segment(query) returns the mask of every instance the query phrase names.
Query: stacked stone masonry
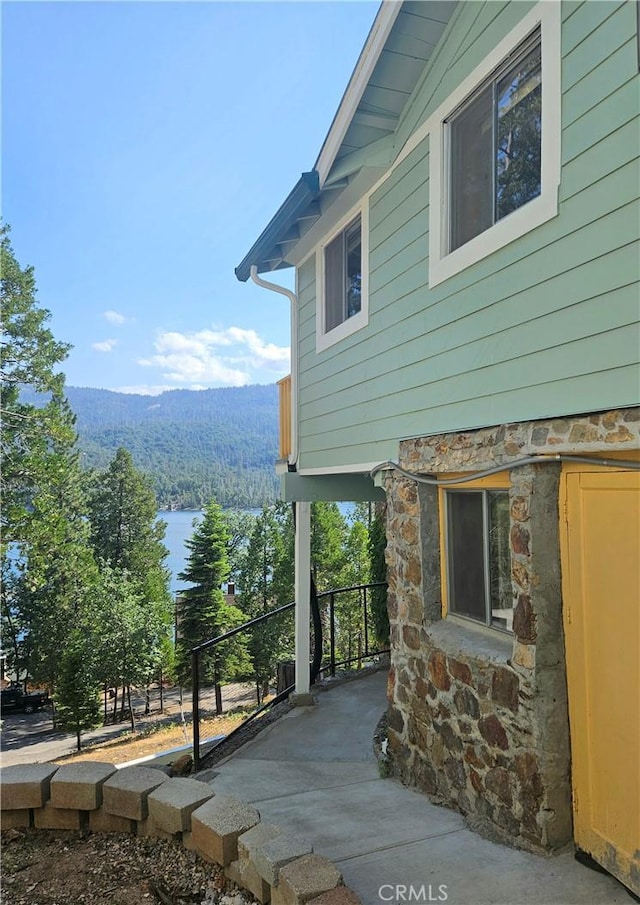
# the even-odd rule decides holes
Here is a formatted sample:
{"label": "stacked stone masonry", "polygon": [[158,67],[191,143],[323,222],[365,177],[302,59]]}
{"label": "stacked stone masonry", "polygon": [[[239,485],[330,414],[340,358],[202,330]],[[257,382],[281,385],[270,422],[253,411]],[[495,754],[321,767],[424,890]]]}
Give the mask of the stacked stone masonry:
{"label": "stacked stone masonry", "polygon": [[171,839],[194,851],[201,857],[222,867],[230,880],[253,894],[259,902],[281,905],[357,905],[360,901],[354,893],[343,885],[340,873],[332,863],[314,853],[309,843],[277,826],[260,822],[260,813],[249,804],[225,795],[217,795],[211,783],[192,778],[170,778],[158,768],[135,766],[119,769],[108,763],[86,762],[59,766],[55,764],[14,765],[0,769],[1,807],[1,828],[30,828],[125,833]]}
{"label": "stacked stone masonry", "polygon": [[640,409],[630,409],[562,419],[506,425],[462,433],[419,438],[400,443],[399,465],[416,474],[442,477],[505,465],[510,477],[510,556],[514,606],[512,634],[501,633],[442,617],[441,547],[439,489],[390,470],[386,476],[388,597],[392,649],[388,691],[388,755],[391,771],[406,784],[420,788],[436,801],[459,809],[474,827],[502,841],[537,851],[551,851],[571,840],[570,748],[562,612],[559,536],[559,491],[562,462],[510,467],[516,461],[533,455],[634,456],[640,445]]}

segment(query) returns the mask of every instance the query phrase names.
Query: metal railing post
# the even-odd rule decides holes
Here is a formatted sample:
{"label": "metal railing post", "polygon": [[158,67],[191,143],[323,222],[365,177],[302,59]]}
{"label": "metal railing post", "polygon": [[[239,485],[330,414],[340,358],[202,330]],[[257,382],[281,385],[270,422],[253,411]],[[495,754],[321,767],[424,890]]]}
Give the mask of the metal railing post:
{"label": "metal railing post", "polygon": [[323,637],[322,636],[322,624],[318,602],[317,591],[312,573],[310,577],[311,587],[310,598],[314,641],[314,645],[313,658],[310,669],[310,686],[315,682],[320,672],[322,660]]}
{"label": "metal railing post", "polygon": [[[326,665],[320,669],[320,674],[328,674],[335,676],[338,667],[346,666],[363,658],[369,658],[389,652],[389,648],[381,649],[375,643],[372,650],[371,633],[373,628],[369,626],[369,611],[370,597],[367,593],[378,588],[387,588],[387,582],[372,582],[372,583],[357,585],[325,591],[317,594],[317,598],[320,606],[324,606],[324,601],[328,598],[328,605],[330,625],[330,649]],[[361,609],[360,618],[364,618],[364,632],[359,622],[358,635],[358,653],[354,657],[350,641],[346,659],[336,660],[337,628],[335,621],[335,607],[337,595],[356,592],[360,593],[359,602]]]}
{"label": "metal railing post", "polygon": [[367,590],[366,586],[363,590],[363,598],[364,620],[364,628],[365,650],[365,657],[369,657],[369,646],[368,623],[367,598]]}
{"label": "metal railing post", "polygon": [[192,650],[192,716],[193,738],[193,757],[194,771],[198,771],[200,762],[200,737],[199,714],[199,663],[198,659],[199,655],[197,650]]}
{"label": "metal railing post", "polygon": [[330,656],[331,676],[335,676],[336,669],[335,664],[335,601],[334,594],[330,592],[329,599],[330,634]]}

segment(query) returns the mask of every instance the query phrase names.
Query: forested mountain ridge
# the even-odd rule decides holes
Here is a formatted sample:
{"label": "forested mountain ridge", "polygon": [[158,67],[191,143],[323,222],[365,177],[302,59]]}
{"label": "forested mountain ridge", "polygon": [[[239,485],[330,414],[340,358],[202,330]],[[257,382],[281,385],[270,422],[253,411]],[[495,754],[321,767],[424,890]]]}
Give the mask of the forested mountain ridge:
{"label": "forested mountain ridge", "polygon": [[152,477],[160,508],[202,508],[214,497],[222,507],[253,508],[274,501],[277,495],[277,480],[273,471],[278,447],[278,389],[274,384],[200,390],[171,390],[156,396],[125,394],[102,389],[66,387],[66,396],[75,415],[83,467],[104,469],[121,445],[131,452],[135,466]]}

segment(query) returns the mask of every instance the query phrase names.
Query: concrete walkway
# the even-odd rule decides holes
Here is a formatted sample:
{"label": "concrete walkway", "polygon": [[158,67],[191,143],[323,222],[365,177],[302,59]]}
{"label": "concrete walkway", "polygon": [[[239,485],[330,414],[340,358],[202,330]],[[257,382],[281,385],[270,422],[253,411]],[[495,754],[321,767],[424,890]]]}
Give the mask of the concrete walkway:
{"label": "concrete walkway", "polygon": [[371,740],[385,706],[386,673],[379,672],[320,692],[317,706],[294,709],[233,755],[216,766],[215,790],[220,794],[231,794],[256,805],[263,819],[299,834],[312,844],[316,852],[332,860],[365,905],[406,902],[446,902],[451,905],[631,905],[632,899],[614,879],[579,865],[570,853],[546,859],[491,843],[466,828],[460,814],[431,804],[426,796],[406,788],[394,780],[380,778]]}

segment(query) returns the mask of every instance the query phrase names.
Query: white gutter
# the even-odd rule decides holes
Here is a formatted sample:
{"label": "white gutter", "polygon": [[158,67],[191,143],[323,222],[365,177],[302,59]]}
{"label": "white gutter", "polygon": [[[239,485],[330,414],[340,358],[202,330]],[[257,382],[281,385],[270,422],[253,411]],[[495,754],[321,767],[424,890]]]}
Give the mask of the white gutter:
{"label": "white gutter", "polygon": [[288,459],[290,465],[296,465],[298,456],[298,407],[297,403],[298,387],[297,347],[298,337],[298,312],[297,297],[295,293],[280,285],[262,279],[258,273],[257,265],[252,265],[250,269],[250,276],[253,282],[259,286],[283,295],[289,299],[291,312],[290,316],[291,330],[291,450]]}

